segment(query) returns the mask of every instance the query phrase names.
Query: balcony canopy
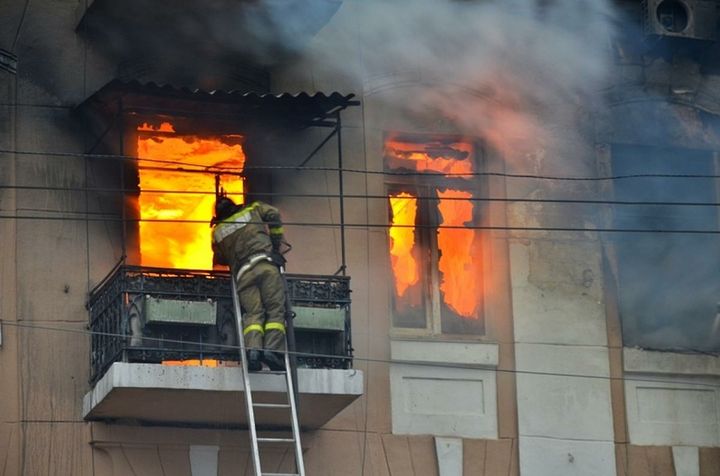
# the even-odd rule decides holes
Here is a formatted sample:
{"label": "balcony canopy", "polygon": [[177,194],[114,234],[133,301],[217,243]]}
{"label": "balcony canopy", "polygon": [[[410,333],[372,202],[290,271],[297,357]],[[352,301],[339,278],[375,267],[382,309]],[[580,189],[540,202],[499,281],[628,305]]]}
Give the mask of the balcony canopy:
{"label": "balcony canopy", "polygon": [[83,114],[94,116],[100,114],[109,120],[121,113],[131,113],[147,115],[191,116],[230,120],[237,124],[255,128],[272,126],[303,127],[330,125],[337,113],[350,106],[359,105],[358,101],[353,100],[354,94],[342,94],[338,92],[309,94],[303,93],[260,94],[252,92],[218,90],[208,91],[200,89],[179,88],[168,84],[142,83],[135,81],[126,82],[117,79],[108,83],[78,106],[77,111]]}

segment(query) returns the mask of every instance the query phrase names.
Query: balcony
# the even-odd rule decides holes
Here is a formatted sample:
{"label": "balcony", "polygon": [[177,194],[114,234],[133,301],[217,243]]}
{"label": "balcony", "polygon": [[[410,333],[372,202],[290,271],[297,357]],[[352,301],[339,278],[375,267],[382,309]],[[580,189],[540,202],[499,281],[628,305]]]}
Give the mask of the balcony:
{"label": "balcony", "polygon": [[[245,427],[246,423],[242,378],[228,273],[124,266],[120,266],[92,292],[88,304],[92,334],[90,382],[93,388],[84,398],[84,417],[88,420],[121,421],[160,424],[189,424],[201,426]],[[288,289],[296,316],[295,320],[301,426],[306,429],[318,428],[362,394],[362,373],[352,369],[352,347],[350,337],[350,290],[348,277],[331,276],[288,275]],[[260,401],[275,402],[285,396],[282,376],[263,372],[250,375],[253,392]],[[261,413],[257,415],[258,425],[270,428],[281,428],[288,419]]]}

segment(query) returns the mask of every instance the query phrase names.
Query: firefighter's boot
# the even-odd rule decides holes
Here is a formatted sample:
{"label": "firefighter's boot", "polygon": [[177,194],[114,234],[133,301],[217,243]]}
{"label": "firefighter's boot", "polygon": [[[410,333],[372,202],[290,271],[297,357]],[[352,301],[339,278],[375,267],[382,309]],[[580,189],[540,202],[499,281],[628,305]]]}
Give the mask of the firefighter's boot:
{"label": "firefighter's boot", "polygon": [[247,359],[248,371],[252,372],[256,372],[262,370],[261,358],[261,354],[259,350],[249,350],[247,353]]}
{"label": "firefighter's boot", "polygon": [[285,371],[285,364],[282,352],[276,352],[265,350],[263,353],[263,361],[267,364],[271,371]]}

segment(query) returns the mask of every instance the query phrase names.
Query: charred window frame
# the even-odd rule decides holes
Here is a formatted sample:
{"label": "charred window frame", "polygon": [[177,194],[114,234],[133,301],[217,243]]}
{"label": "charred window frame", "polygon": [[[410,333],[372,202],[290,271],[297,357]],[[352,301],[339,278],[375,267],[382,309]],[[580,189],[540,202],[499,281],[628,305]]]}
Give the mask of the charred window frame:
{"label": "charred window frame", "polygon": [[[616,284],[618,312],[621,320],[624,346],[657,350],[694,351],[720,351],[720,239],[712,234],[664,233],[621,233],[611,239],[610,257]],[[612,192],[616,201],[664,202],[668,205],[616,206],[612,215],[612,225],[617,228],[660,230],[720,230],[720,208],[712,206],[676,206],[671,204],[685,202],[720,202],[720,182],[714,178],[683,178],[678,175],[717,175],[720,171],[720,157],[717,152],[704,150],[627,145],[613,145],[609,160],[613,175],[664,174],[668,177],[634,178],[615,181]]]}
{"label": "charred window frame", "polygon": [[[388,175],[386,181],[386,190],[388,198],[388,218],[391,230],[395,220],[392,198],[410,199],[415,210],[413,223],[410,229],[414,238],[412,253],[418,268],[417,284],[408,287],[404,296],[399,296],[392,254],[393,238],[389,232],[388,247],[390,260],[392,323],[394,330],[402,334],[455,335],[485,335],[485,328],[483,262],[483,234],[480,229],[466,228],[443,228],[442,232],[447,233],[457,229],[462,233],[472,233],[471,248],[474,252],[474,268],[478,270],[474,280],[464,291],[471,293],[474,286],[477,309],[472,315],[476,318],[463,317],[447,304],[441,285],[445,277],[439,266],[443,251],[439,240],[443,221],[441,202],[448,204],[453,200],[442,200],[443,193],[448,194],[466,204],[458,195],[468,196],[471,209],[471,220],[462,222],[473,227],[484,223],[485,208],[482,201],[472,200],[481,197],[484,181],[476,176],[462,177],[445,177],[437,173],[403,175],[402,172],[414,172],[405,168],[394,167],[386,153],[384,161],[386,171],[401,173]],[[470,146],[472,152],[469,158],[473,171],[479,171],[482,164],[481,150],[476,143],[458,138],[441,137],[442,142],[456,140]],[[393,139],[420,145],[437,141],[437,136],[412,136]]]}

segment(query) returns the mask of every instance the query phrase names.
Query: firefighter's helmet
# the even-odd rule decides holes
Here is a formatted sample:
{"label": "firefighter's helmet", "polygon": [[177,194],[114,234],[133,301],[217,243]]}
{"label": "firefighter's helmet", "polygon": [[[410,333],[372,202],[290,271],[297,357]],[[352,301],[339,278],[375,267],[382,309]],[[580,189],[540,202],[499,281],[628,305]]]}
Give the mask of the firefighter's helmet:
{"label": "firefighter's helmet", "polygon": [[215,207],[215,221],[219,221],[224,220],[231,216],[239,206],[231,199],[226,196],[221,196],[216,200]]}

